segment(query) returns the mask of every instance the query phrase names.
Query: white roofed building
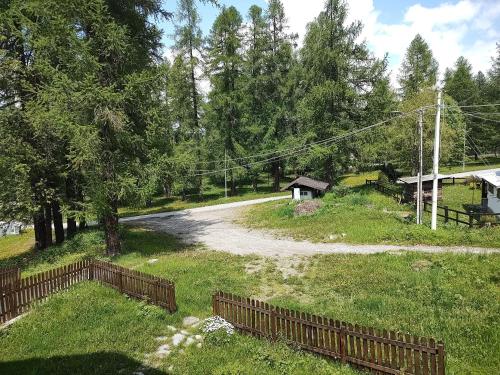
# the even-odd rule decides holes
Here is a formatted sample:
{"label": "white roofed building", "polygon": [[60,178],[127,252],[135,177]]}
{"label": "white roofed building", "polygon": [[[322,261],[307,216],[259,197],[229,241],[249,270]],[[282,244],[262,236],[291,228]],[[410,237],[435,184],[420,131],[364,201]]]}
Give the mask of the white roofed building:
{"label": "white roofed building", "polygon": [[496,213],[500,214],[500,169],[491,171],[483,172],[476,172],[473,176],[482,180],[482,207],[489,212]]}

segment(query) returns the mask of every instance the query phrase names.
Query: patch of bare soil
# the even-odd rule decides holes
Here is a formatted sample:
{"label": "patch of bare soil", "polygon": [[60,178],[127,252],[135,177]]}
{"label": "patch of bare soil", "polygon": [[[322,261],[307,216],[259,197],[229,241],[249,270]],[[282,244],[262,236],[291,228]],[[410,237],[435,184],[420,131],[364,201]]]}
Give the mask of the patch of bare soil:
{"label": "patch of bare soil", "polygon": [[433,264],[431,261],[427,260],[419,260],[412,263],[412,269],[417,272],[420,271],[424,271],[430,268]]}
{"label": "patch of bare soil", "polygon": [[322,205],[322,202],[319,200],[310,200],[298,203],[294,209],[294,215],[296,216],[311,215],[315,213]]}
{"label": "patch of bare soil", "polygon": [[254,298],[265,301],[280,296],[287,295],[291,295],[306,303],[308,296],[302,293],[293,286],[293,280],[291,284],[288,279],[299,278],[304,275],[309,262],[307,257],[272,257],[270,258],[261,258],[253,260],[246,264],[245,269],[248,274],[254,274],[258,277],[260,277],[261,283],[260,289],[258,294],[253,296]]}

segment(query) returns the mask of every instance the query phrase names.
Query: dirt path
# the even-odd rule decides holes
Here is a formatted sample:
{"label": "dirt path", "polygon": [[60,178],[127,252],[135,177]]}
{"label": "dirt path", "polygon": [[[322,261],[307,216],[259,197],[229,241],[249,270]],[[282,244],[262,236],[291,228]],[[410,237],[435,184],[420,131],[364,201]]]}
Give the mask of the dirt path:
{"label": "dirt path", "polygon": [[248,229],[234,223],[242,207],[254,204],[280,199],[285,199],[289,197],[276,197],[204,207],[174,212],[148,215],[120,219],[120,222],[129,222],[142,225],[157,231],[164,232],[177,236],[187,243],[201,243],[212,249],[228,252],[241,255],[254,254],[265,256],[271,256],[286,257],[300,255],[305,256],[317,254],[338,253],[346,253],[369,254],[389,251],[406,250],[429,252],[484,253],[500,252],[500,249],[491,249],[472,247],[455,247],[392,245],[362,245],[339,243],[314,243],[307,241],[298,241],[288,238],[279,237],[275,234],[259,230]]}

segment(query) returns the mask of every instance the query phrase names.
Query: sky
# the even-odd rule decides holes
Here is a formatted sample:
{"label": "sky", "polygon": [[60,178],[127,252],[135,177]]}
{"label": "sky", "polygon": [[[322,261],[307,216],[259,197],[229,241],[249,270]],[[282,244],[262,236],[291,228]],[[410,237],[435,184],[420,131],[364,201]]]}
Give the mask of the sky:
{"label": "sky", "polygon": [[[491,65],[491,57],[496,54],[496,43],[500,41],[500,0],[450,0],[446,1],[434,0],[347,0],[349,8],[349,21],[360,20],[365,25],[359,40],[365,40],[375,56],[382,58],[387,52],[392,83],[396,86],[399,67],[409,44],[416,34],[420,33],[430,46],[443,74],[446,67],[452,67],[457,58],[462,55],[466,57],[472,65],[474,72],[481,71],[486,72]],[[324,0],[283,0],[290,31],[298,33],[300,47],[308,23],[314,20],[323,8]],[[202,21],[201,27],[204,35],[208,35],[212,24],[219,11],[215,6],[199,4],[199,11]],[[249,8],[253,3],[264,8],[268,5],[266,0],[219,0],[219,4],[234,5],[245,18]],[[165,55],[170,57],[171,53],[169,49],[173,42],[172,34],[175,28],[170,20],[159,25],[164,32]],[[175,11],[176,0],[164,0],[164,7],[170,11]]]}

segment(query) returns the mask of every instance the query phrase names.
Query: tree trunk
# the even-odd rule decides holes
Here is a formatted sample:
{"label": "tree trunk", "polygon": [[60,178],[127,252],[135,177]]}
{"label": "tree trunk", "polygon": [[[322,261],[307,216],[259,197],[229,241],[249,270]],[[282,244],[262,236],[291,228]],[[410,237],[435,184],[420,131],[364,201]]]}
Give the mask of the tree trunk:
{"label": "tree trunk", "polygon": [[280,180],[281,176],[280,169],[280,165],[279,161],[276,161],[272,163],[273,181],[273,191],[275,192],[279,192],[280,188]]}
{"label": "tree trunk", "polygon": [[164,185],[163,183],[163,187],[164,195],[166,198],[170,198],[171,196],[171,189],[170,184],[165,183]]}
{"label": "tree trunk", "polygon": [[35,237],[35,250],[41,250],[47,248],[45,229],[45,220],[44,213],[41,207],[34,215],[33,217]]}
{"label": "tree trunk", "polygon": [[252,179],[252,183],[253,191],[256,192],[258,191],[258,176]]}
{"label": "tree trunk", "polygon": [[52,235],[52,220],[51,205],[46,203],[45,208],[45,231],[46,245],[47,247],[52,245],[53,244]]}
{"label": "tree trunk", "polygon": [[86,229],[87,226],[86,221],[85,219],[80,219],[79,224],[79,231],[81,231],[85,229]]}
{"label": "tree trunk", "polygon": [[67,219],[67,238],[71,238],[76,234],[77,228],[76,222],[75,218],[69,217]]}
{"label": "tree trunk", "polygon": [[230,194],[231,196],[235,196],[236,194],[236,183],[234,175],[232,170],[230,170]]}
{"label": "tree trunk", "polygon": [[60,210],[60,206],[58,201],[53,201],[51,205],[52,207],[52,213],[54,225],[55,233],[56,244],[61,244],[64,240],[64,235],[63,218]]}
{"label": "tree trunk", "polygon": [[120,254],[121,250],[121,245],[119,237],[118,226],[117,204],[112,202],[112,211],[106,214],[103,219],[104,223],[104,227],[106,243],[106,254],[109,256],[114,256]]}
{"label": "tree trunk", "polygon": [[329,156],[325,161],[325,167],[324,165],[325,171],[325,177],[327,182],[332,186],[334,181],[333,182],[334,178],[333,161],[331,156]]}

